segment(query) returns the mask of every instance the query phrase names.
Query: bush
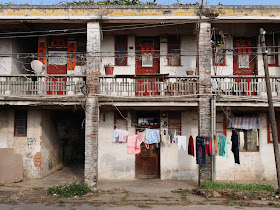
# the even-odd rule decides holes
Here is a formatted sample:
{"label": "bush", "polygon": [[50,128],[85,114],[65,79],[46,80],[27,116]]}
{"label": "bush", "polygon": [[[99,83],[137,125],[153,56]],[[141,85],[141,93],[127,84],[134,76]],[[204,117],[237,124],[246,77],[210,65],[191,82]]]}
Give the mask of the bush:
{"label": "bush", "polygon": [[49,195],[54,195],[54,194],[67,197],[81,196],[86,194],[89,193],[93,193],[93,191],[89,188],[87,184],[80,184],[75,181],[75,182],[68,184],[60,185],[51,187],[45,192]]}

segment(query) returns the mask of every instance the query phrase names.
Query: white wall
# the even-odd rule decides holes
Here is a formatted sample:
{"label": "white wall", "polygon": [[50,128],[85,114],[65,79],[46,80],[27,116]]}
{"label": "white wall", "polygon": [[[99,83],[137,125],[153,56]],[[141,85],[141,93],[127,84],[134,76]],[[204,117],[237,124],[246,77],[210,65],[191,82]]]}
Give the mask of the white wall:
{"label": "white wall", "polygon": [[[129,35],[128,38],[128,55],[127,66],[115,66],[115,39],[114,35],[104,35],[103,41],[101,43],[101,51],[104,56],[102,57],[100,71],[102,75],[105,75],[105,71],[104,66],[109,64],[114,67],[114,75],[120,75],[135,74],[135,36]],[[132,49],[129,48],[132,47]]]}
{"label": "white wall", "polygon": [[[181,46],[182,54],[187,55],[181,57],[181,66],[168,66],[166,57],[168,49],[167,48],[167,42],[162,42],[163,38],[161,38],[160,51],[161,56],[160,57],[160,74],[169,74],[170,76],[175,75],[184,76],[186,75],[186,71],[191,70],[195,71],[196,61],[195,56],[192,55],[195,54],[194,49],[196,50],[196,42],[192,41],[197,37],[193,36],[181,36]],[[115,57],[114,59],[115,51],[115,46],[114,35],[104,35],[103,41],[101,43],[101,51],[104,55],[102,58],[102,63],[100,71],[102,75],[105,75],[104,65],[111,64],[114,68],[114,75],[135,74],[135,36],[131,35],[128,36],[128,61],[127,66],[115,66]],[[131,46],[134,49],[130,49]]]}
{"label": "white wall", "polygon": [[217,169],[216,176],[217,180],[276,180],[275,164],[274,159],[273,145],[267,143],[267,123],[266,114],[262,113],[260,116],[261,122],[259,133],[259,152],[240,152],[239,154],[240,160],[240,164],[235,164],[234,159],[233,153],[231,151],[231,135],[232,133],[230,129],[227,129],[227,142],[228,148],[229,158],[218,156],[216,156],[216,171]]}
{"label": "white wall", "polygon": [[170,179],[189,180],[197,180],[198,176],[198,168],[196,162],[196,158],[192,156],[188,155],[188,141],[191,134],[193,138],[195,144],[195,138],[198,133],[198,116],[196,112],[182,112],[181,119],[182,126],[181,135],[183,136],[187,136],[187,148],[185,152],[181,147],[178,151],[178,144],[172,143],[170,146],[161,144],[160,159],[161,179],[166,180]]}
{"label": "white wall", "polygon": [[[106,179],[110,180],[111,179],[134,179],[135,175],[135,155],[127,154],[127,144],[125,143],[121,144],[117,143],[112,143],[113,138],[114,126],[114,112],[105,112],[105,122],[103,117],[103,113],[100,114],[100,120],[98,136],[98,180]],[[130,126],[131,122],[128,122],[128,130],[131,134],[135,134],[135,128]],[[130,119],[130,115],[128,113],[128,119]]]}
{"label": "white wall", "polygon": [[[0,57],[0,74],[10,75],[12,71],[12,66],[13,60],[12,62],[12,57],[8,56],[10,57]],[[12,39],[0,39],[0,54],[12,54]]]}

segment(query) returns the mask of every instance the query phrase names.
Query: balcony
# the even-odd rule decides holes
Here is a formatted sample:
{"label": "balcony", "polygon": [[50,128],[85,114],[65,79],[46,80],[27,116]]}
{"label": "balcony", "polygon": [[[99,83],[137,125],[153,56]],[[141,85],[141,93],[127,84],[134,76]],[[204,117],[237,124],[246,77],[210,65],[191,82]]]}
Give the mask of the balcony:
{"label": "balcony", "polygon": [[193,76],[179,77],[164,75],[117,75],[113,76],[100,76],[99,89],[99,94],[108,96],[131,97],[156,97],[179,96],[184,96],[191,95],[197,98],[198,90],[198,76]]}
{"label": "balcony", "polygon": [[40,75],[22,74],[17,75],[0,75],[0,97],[7,99],[29,100],[49,100],[50,98],[69,99],[84,97],[83,91],[85,86],[85,75]]}
{"label": "balcony", "polygon": [[[263,76],[248,76],[236,75],[233,75],[229,76],[212,76],[211,80],[212,84],[212,93],[217,95],[221,97],[230,96],[236,96],[240,99],[239,100],[243,97],[244,98],[258,98],[267,99],[265,77]],[[280,98],[280,77],[277,77],[273,76],[271,77],[270,77],[272,96],[276,98]]]}
{"label": "balcony", "polygon": [[[100,102],[107,102],[126,101],[135,102],[139,101],[146,102],[152,101],[159,102],[192,102],[197,103],[199,94],[199,77],[195,75],[190,75],[182,77],[178,76],[160,75],[107,75],[103,76],[99,75],[99,91],[98,96]],[[0,96],[1,100],[13,100],[22,101],[26,100],[41,101],[75,101],[80,103],[85,100],[86,88],[85,75],[41,75],[22,74],[18,75],[0,75]],[[217,100],[221,101],[225,100],[238,102],[243,101],[261,100],[265,103],[267,99],[266,92],[266,85],[264,76],[211,76],[212,89],[211,94],[217,95]],[[277,99],[280,98],[280,77],[272,76],[271,80],[272,96]]]}

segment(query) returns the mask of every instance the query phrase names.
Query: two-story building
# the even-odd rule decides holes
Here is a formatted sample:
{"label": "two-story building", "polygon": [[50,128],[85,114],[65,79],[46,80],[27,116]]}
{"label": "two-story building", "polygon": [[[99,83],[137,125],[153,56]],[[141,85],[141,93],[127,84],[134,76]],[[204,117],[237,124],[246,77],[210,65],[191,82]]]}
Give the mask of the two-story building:
{"label": "two-story building", "polygon": [[[3,182],[45,177],[68,164],[80,164],[84,170],[86,183],[94,187],[98,180],[128,180],[144,178],[197,180],[199,176],[203,180],[213,177],[217,180],[272,180],[276,178],[273,148],[270,130],[262,54],[260,46],[259,29],[263,27],[266,31],[266,43],[269,53],[269,65],[275,109],[278,117],[279,105],[280,72],[278,54],[280,7],[258,6],[206,6],[202,8],[198,6],[72,6],[65,5],[52,6],[1,6],[0,15],[0,135],[0,169]],[[223,134],[227,137],[229,158],[218,156],[207,156],[207,165],[196,165],[196,158],[188,154],[188,148],[178,147],[178,143],[162,141],[158,144],[150,145],[149,150],[142,144],[140,155],[127,154],[127,143],[113,143],[113,135],[116,128],[123,129],[134,135],[148,128],[160,130],[161,140],[166,133],[189,137],[218,135]],[[240,164],[235,164],[230,138],[232,133],[232,127],[245,136],[239,146]],[[258,143],[252,141],[252,131],[257,128]]]}

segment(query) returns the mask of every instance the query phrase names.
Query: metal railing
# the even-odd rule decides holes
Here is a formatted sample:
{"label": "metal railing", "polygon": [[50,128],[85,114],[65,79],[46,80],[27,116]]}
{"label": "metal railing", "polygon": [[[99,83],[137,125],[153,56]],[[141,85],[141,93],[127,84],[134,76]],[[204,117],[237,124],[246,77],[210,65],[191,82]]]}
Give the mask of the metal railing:
{"label": "metal railing", "polygon": [[83,95],[83,89],[85,86],[85,75],[40,75],[22,74],[17,75],[0,75],[0,96],[58,96],[56,97],[63,96],[74,96]]}

